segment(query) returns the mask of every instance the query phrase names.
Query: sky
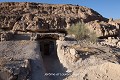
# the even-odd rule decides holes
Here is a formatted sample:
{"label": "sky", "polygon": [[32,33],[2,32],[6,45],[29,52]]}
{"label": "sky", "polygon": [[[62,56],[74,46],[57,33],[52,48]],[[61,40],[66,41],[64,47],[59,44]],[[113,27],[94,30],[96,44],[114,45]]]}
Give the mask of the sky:
{"label": "sky", "polygon": [[41,3],[56,4],[72,4],[76,5],[85,6],[91,8],[101,14],[103,17],[116,19],[120,19],[120,0],[0,0],[0,2],[34,2]]}

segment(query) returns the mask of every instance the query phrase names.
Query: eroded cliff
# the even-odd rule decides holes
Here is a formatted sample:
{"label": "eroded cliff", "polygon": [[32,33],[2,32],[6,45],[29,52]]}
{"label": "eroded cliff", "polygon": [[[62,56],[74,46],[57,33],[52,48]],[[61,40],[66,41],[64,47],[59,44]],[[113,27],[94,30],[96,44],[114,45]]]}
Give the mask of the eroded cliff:
{"label": "eroded cliff", "polygon": [[15,2],[6,2],[4,3],[0,3],[0,28],[5,30],[22,31],[39,31],[37,32],[44,31],[63,31],[67,28],[68,28],[73,24],[83,21],[84,22],[88,22],[96,20],[102,21],[106,21],[108,20],[100,15],[100,14],[93,10],[89,8],[81,6],[75,5],[70,5],[72,4],[67,5],[59,4],[60,5],[50,4],[35,3],[21,2],[23,3]]}

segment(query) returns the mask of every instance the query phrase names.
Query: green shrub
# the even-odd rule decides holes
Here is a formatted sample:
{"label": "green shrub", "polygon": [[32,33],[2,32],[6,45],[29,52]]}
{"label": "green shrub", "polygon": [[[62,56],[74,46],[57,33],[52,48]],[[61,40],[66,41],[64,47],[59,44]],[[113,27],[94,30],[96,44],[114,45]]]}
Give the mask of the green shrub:
{"label": "green shrub", "polygon": [[87,40],[92,42],[96,42],[97,39],[96,34],[95,32],[90,32],[90,31],[84,23],[80,23],[80,22],[76,24],[71,26],[68,30],[67,28],[67,33],[71,35],[73,35],[71,34],[75,35],[76,40],[79,40],[77,41],[82,40]]}

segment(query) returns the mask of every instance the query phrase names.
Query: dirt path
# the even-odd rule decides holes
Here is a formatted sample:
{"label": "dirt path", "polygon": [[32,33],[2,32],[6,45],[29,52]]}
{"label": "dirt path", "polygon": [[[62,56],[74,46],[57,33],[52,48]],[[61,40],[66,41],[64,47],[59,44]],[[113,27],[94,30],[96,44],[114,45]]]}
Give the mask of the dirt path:
{"label": "dirt path", "polygon": [[[44,62],[44,65],[46,70],[46,74],[49,74],[47,77],[49,78],[49,80],[63,80],[66,76],[64,76],[60,74],[65,74],[66,73],[66,69],[64,68],[63,67],[62,64],[61,65],[59,60],[56,54],[46,55],[43,56],[43,62]],[[49,74],[49,73],[51,73]],[[51,74],[51,75],[50,75]],[[55,74],[55,75],[54,75]]]}

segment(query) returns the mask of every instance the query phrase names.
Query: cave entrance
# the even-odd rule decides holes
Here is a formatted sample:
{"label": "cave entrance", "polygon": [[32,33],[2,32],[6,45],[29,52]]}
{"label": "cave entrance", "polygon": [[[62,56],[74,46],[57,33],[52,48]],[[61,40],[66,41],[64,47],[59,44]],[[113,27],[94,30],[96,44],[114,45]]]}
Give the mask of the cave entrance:
{"label": "cave entrance", "polygon": [[49,43],[45,43],[44,46],[44,55],[50,55],[50,48],[49,50],[50,44]]}
{"label": "cave entrance", "polygon": [[48,56],[56,54],[57,51],[56,46],[56,40],[46,39],[42,39],[44,40],[40,40],[40,51],[42,55],[43,59],[45,56]]}
{"label": "cave entrance", "polygon": [[[56,73],[54,74],[61,73],[66,73],[66,69],[64,68],[60,62],[57,54],[57,50],[56,39],[52,39],[47,37],[48,38],[45,38],[39,39],[40,43],[40,53],[42,57],[43,61],[43,63],[45,70],[46,73]],[[45,77],[49,79],[47,80],[62,80],[67,76],[56,76],[52,75],[51,76],[47,76]]]}

